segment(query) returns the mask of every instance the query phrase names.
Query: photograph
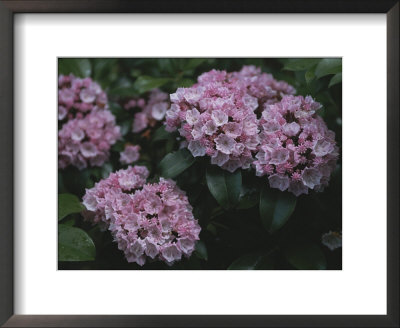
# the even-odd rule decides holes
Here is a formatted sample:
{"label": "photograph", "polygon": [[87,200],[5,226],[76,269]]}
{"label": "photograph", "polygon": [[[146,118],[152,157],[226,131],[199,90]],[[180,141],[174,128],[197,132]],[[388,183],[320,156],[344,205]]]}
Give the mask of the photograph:
{"label": "photograph", "polygon": [[58,215],[58,270],[342,270],[342,58],[108,58],[83,58],[59,57],[57,77],[57,115]]}

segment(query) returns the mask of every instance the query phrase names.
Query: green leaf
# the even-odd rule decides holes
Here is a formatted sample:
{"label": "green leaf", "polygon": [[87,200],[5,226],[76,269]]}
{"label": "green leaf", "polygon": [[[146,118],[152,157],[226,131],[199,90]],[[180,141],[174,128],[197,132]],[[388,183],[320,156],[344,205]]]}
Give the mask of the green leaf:
{"label": "green leaf", "polygon": [[153,142],[164,140],[166,140],[170,138],[171,137],[171,133],[165,130],[165,126],[161,126],[155,131],[153,136],[152,141]]}
{"label": "green leaf", "polygon": [[216,225],[214,225],[211,223],[207,225],[206,229],[215,236],[217,235],[217,230],[215,226]]}
{"label": "green leaf", "polygon": [[191,58],[186,64],[184,68],[186,70],[190,70],[194,69],[198,66],[200,65],[208,59],[206,58]]}
{"label": "green leaf", "polygon": [[320,78],[327,75],[341,73],[342,71],[342,62],[341,58],[325,58],[320,61],[315,70],[315,74],[317,78]]}
{"label": "green leaf", "polygon": [[86,208],[84,207],[76,196],[72,194],[62,194],[58,195],[58,220],[60,220],[70,214],[77,213],[81,212],[81,211]]}
{"label": "green leaf", "polygon": [[166,153],[170,153],[174,148],[175,142],[172,138],[168,138],[165,147],[165,151]]}
{"label": "green leaf", "polygon": [[[191,204],[196,204],[196,202],[200,197],[201,194],[204,190],[204,186],[196,183],[192,185],[188,191],[187,189],[187,195]],[[179,181],[178,182],[179,184]]]}
{"label": "green leaf", "polygon": [[192,256],[186,261],[184,261],[182,262],[183,268],[181,269],[186,270],[201,270],[202,268],[201,263],[198,257]]}
{"label": "green leaf", "polygon": [[118,117],[122,115],[125,114],[126,111],[117,103],[113,102],[109,102],[109,107],[113,115],[116,115],[114,116]]}
{"label": "green leaf", "polygon": [[59,74],[68,75],[71,73],[78,77],[89,77],[91,74],[91,64],[89,60],[88,59],[66,58],[60,58],[58,61],[58,70]]}
{"label": "green leaf", "polygon": [[112,164],[108,162],[104,164],[103,165],[101,168],[101,175],[103,179],[104,179],[108,178],[111,173],[114,170]]}
{"label": "green leaf", "polygon": [[227,209],[235,207],[238,204],[242,185],[242,180],[241,171],[237,170],[233,173],[231,173],[218,167],[218,166],[211,165],[207,169],[206,173],[206,177],[207,185],[212,195],[223,208]]}
{"label": "green leaf", "polygon": [[204,260],[208,260],[208,254],[206,246],[204,242],[202,241],[198,241],[195,246],[195,250],[197,257]]}
{"label": "green leaf", "polygon": [[138,69],[133,69],[131,72],[131,76],[136,78],[140,76],[141,74],[142,76],[142,71]]}
{"label": "green leaf", "polygon": [[73,215],[72,215],[62,221],[62,225],[70,226],[74,226],[76,222],[76,220],[75,216],[77,216],[77,214]]}
{"label": "green leaf", "polygon": [[259,254],[247,254],[235,260],[228,268],[228,270],[254,270],[258,262],[259,256]]}
{"label": "green leaf", "polygon": [[285,65],[283,69],[286,70],[295,71],[299,71],[308,70],[317,65],[320,60],[321,59],[313,58],[303,58],[301,59],[293,59],[288,61]]}
{"label": "green leaf", "polygon": [[94,78],[96,81],[101,79],[105,77],[111,72],[112,68],[116,64],[117,60],[116,58],[96,58],[92,60],[93,62],[93,74]]}
{"label": "green leaf", "polygon": [[264,255],[258,252],[256,253],[247,254],[239,258],[232,263],[228,268],[228,270],[270,270],[274,268],[273,258],[267,254],[268,255]]}
{"label": "green leaf", "polygon": [[160,87],[170,81],[170,79],[168,78],[158,78],[147,76],[140,76],[135,81],[133,86],[136,91],[140,94],[144,93],[153,89],[156,88]]}
{"label": "green leaf", "polygon": [[80,170],[71,166],[62,171],[64,186],[69,192],[79,196],[83,196],[85,189],[91,184],[90,173],[89,169]]}
{"label": "green leaf", "polygon": [[255,191],[251,191],[241,195],[237,209],[242,209],[242,210],[251,208],[255,206],[259,203],[259,193]]}
{"label": "green leaf", "polygon": [[109,94],[112,95],[123,97],[133,97],[137,96],[137,92],[135,88],[133,87],[128,87],[120,86],[114,88],[109,91]]}
{"label": "green leaf", "polygon": [[157,60],[160,71],[164,73],[166,72],[167,73],[170,75],[177,73],[177,68],[178,64],[177,59],[171,58],[160,58]]}
{"label": "green leaf", "polygon": [[195,83],[192,79],[184,78],[186,79],[182,79],[176,82],[175,84],[177,88],[184,87],[190,87]]}
{"label": "green leaf", "polygon": [[195,204],[193,204],[194,206],[193,213],[196,219],[197,219],[201,222],[205,223],[210,221],[212,217],[212,214],[213,210],[217,205],[217,203],[212,195],[209,193],[208,188],[207,189],[206,186],[200,194]]}
{"label": "green leaf", "polygon": [[175,152],[167,154],[161,161],[159,165],[160,166],[161,174],[164,178],[173,178],[177,176],[192,165],[195,161],[195,159],[190,152],[186,147]]}
{"label": "green leaf", "polygon": [[273,257],[266,255],[264,255],[260,257],[256,266],[256,270],[273,270],[274,268],[274,261]]}
{"label": "green leaf", "polygon": [[132,129],[132,121],[130,118],[129,120],[125,120],[120,123],[120,131],[122,136],[124,136],[129,133]]}
{"label": "green leaf", "polygon": [[58,174],[58,193],[66,193],[65,188],[62,175],[61,175],[59,171]]}
{"label": "green leaf", "polygon": [[112,151],[118,152],[118,153],[123,151],[125,147],[125,142],[121,141],[117,141],[111,148]]}
{"label": "green leaf", "polygon": [[264,186],[261,191],[260,198],[260,203],[259,207],[261,220],[265,228],[271,233],[272,233],[280,229],[287,221],[293,212],[295,208],[296,204],[296,197],[290,193],[286,192],[280,192]]}
{"label": "green leaf", "polygon": [[[116,83],[113,87],[108,93],[112,95],[123,97],[134,97],[138,95],[136,90],[132,84],[132,82],[129,78],[125,77],[121,77]],[[113,108],[110,109],[113,111]]]}
{"label": "green leaf", "polygon": [[328,86],[329,88],[332,87],[332,86],[342,82],[342,73],[338,73],[334,75],[331,79]]}
{"label": "green leaf", "polygon": [[86,232],[81,229],[60,224],[58,226],[58,261],[91,261],[95,259],[96,251],[95,246],[92,240]]}
{"label": "green leaf", "polygon": [[308,70],[305,74],[305,79],[307,84],[309,84],[315,77],[315,75],[314,70]]}
{"label": "green leaf", "polygon": [[324,270],[327,268],[327,264],[325,256],[321,249],[315,244],[307,243],[302,244],[293,244],[285,250],[285,256],[287,260],[291,265],[297,269],[302,270]]}
{"label": "green leaf", "polygon": [[105,242],[104,242],[107,238],[107,236],[99,225],[96,225],[87,232],[87,233],[94,243],[97,249],[100,249],[104,247],[108,244]]}

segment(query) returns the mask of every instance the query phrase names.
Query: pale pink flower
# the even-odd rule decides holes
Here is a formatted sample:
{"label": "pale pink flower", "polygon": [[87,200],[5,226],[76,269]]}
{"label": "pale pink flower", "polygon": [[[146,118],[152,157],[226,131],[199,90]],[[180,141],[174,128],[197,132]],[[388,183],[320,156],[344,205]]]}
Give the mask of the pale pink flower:
{"label": "pale pink flower", "polygon": [[163,103],[157,103],[152,106],[152,110],[151,112],[152,118],[158,121],[161,121],[165,116],[166,110],[167,112],[168,104],[165,102],[161,102]]}
{"label": "pale pink flower", "polygon": [[137,161],[139,159],[140,155],[139,150],[140,152],[140,146],[136,145],[137,146],[131,145],[126,145],[123,152],[120,153],[120,162],[125,165],[130,164]]}
{"label": "pale pink flower", "polygon": [[199,121],[200,115],[199,111],[195,108],[191,109],[193,110],[188,110],[186,113],[186,120],[190,125],[194,125]]}
{"label": "pale pink flower", "polygon": [[217,130],[217,126],[214,121],[210,120],[211,121],[207,121],[204,126],[204,131],[206,135],[213,135]]}
{"label": "pale pink flower", "polygon": [[334,231],[329,231],[328,233],[324,233],[321,238],[322,244],[329,248],[332,251],[338,248],[342,247],[342,233],[340,232],[341,233]]}
{"label": "pale pink flower", "polygon": [[206,153],[206,148],[202,145],[200,141],[190,141],[188,147],[194,157],[200,157],[205,155]]}
{"label": "pale pink flower", "polygon": [[229,155],[225,154],[221,152],[216,152],[214,156],[212,156],[211,161],[212,164],[215,164],[219,166],[223,166],[229,159]]}
{"label": "pale pink flower", "polygon": [[134,133],[137,133],[145,129],[148,125],[148,118],[146,114],[142,112],[139,112],[134,115],[133,125],[132,130]]}
{"label": "pale pink flower", "polygon": [[214,122],[217,127],[224,125],[228,123],[228,115],[221,111],[217,110],[215,111],[213,111],[211,116]]}
{"label": "pale pink flower", "polygon": [[314,168],[305,168],[302,173],[302,180],[303,184],[311,189],[313,189],[315,186],[320,184],[320,181],[322,177],[323,176],[321,172]]}
{"label": "pale pink flower", "polygon": [[63,106],[59,106],[58,109],[58,120],[62,120],[67,116],[68,112],[68,110]]}
{"label": "pale pink flower", "polygon": [[231,137],[235,138],[241,135],[242,133],[242,125],[239,123],[233,122],[229,122],[231,123],[227,123],[224,127],[224,130],[225,134]]}
{"label": "pale pink flower", "polygon": [[330,142],[326,140],[321,140],[323,139],[319,140],[315,143],[314,150],[315,155],[319,157],[322,157],[326,155],[334,150],[334,145]]}
{"label": "pale pink flower", "polygon": [[300,126],[298,123],[294,122],[290,123],[286,123],[283,127],[283,129],[282,129],[285,135],[291,137],[296,136],[300,130]]}
{"label": "pale pink flower", "polygon": [[285,163],[289,158],[289,150],[284,148],[280,149],[273,149],[270,153],[270,158],[269,163],[272,164],[276,164],[274,165]]}
{"label": "pale pink flower", "polygon": [[96,155],[97,151],[97,149],[95,145],[89,142],[85,142],[80,145],[80,151],[82,155],[86,158],[94,157]]}
{"label": "pale pink flower", "polygon": [[143,98],[136,99],[132,99],[128,100],[124,107],[124,108],[128,110],[137,107],[141,110],[135,114],[133,122],[132,130],[134,133],[138,133],[144,130],[148,127],[154,127],[158,121],[162,121],[165,117],[167,110],[169,107],[168,94],[163,92],[158,89],[151,90],[147,100]]}
{"label": "pale pink flower", "polygon": [[233,152],[236,142],[233,138],[228,136],[224,134],[221,134],[215,139],[216,149],[225,154],[230,154]]}
{"label": "pale pink flower", "polygon": [[80,98],[82,102],[86,103],[90,103],[94,102],[96,98],[96,94],[94,90],[86,88],[85,88],[80,91]]}
{"label": "pale pink flower", "polygon": [[270,175],[268,179],[269,179],[269,184],[271,188],[276,188],[282,191],[285,191],[289,186],[289,180],[288,176],[287,176],[275,174],[274,175]]}

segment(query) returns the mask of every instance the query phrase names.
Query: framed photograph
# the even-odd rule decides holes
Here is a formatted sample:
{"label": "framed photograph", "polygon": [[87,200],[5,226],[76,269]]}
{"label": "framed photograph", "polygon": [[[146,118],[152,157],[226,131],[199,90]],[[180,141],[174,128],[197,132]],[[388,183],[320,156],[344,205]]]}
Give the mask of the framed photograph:
{"label": "framed photograph", "polygon": [[73,1],[0,1],[1,41],[1,141],[4,152],[1,158],[1,232],[0,321],[5,327],[56,326],[87,327],[197,326],[298,327],[304,326],[399,327],[398,244],[399,65],[399,1],[375,2],[315,2],[283,1],[186,4],[180,1],[93,1],[87,4]]}

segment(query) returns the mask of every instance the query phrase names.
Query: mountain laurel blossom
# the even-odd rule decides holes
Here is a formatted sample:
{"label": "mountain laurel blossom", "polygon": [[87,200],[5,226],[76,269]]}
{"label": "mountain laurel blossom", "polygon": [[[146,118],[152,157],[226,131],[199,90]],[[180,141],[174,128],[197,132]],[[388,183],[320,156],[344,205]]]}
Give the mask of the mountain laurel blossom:
{"label": "mountain laurel blossom", "polygon": [[310,97],[296,96],[284,96],[280,102],[273,104],[266,104],[260,120],[261,132],[259,136],[260,142],[256,156],[257,160],[253,164],[259,177],[267,174],[270,187],[283,191],[287,190],[297,196],[308,193],[309,188],[320,192],[327,186],[331,174],[335,168],[338,157],[338,149],[336,145],[334,132],[329,130],[321,117],[315,113],[322,106]]}
{"label": "mountain laurel blossom", "polygon": [[195,248],[195,244],[199,237],[201,228],[193,216],[192,208],[184,191],[180,190],[174,181],[161,178],[159,183],[145,184],[149,172],[144,166],[135,166],[109,174],[109,178],[99,181],[92,189],[87,189],[83,199],[83,204],[86,209],[83,213],[85,219],[93,223],[99,223],[103,229],[109,229],[119,249],[123,251],[128,262],[135,262],[141,266],[145,264],[146,258],[163,261],[169,266],[185,257],[190,257]]}
{"label": "mountain laurel blossom", "polygon": [[324,233],[321,238],[322,244],[329,248],[332,251],[338,248],[342,247],[342,234],[338,232],[334,231],[329,231],[328,233]]}
{"label": "mountain laurel blossom", "polygon": [[179,133],[188,142],[188,148],[194,157],[209,155],[212,163],[232,172],[239,168],[249,168],[254,159],[254,154],[260,141],[258,122],[256,112],[266,104],[274,103],[280,100],[283,95],[292,94],[296,91],[284,81],[275,81],[271,75],[263,73],[253,66],[244,66],[240,72],[229,73],[222,71],[212,70],[199,76],[198,83],[189,88],[178,88],[176,92],[170,95],[171,106],[166,113],[166,131],[173,131],[178,129]]}
{"label": "mountain laurel blossom", "polygon": [[124,107],[128,109],[132,107],[137,107],[141,108],[141,111],[135,114],[133,122],[132,131],[135,133],[141,132],[148,127],[153,127],[158,121],[162,121],[164,118],[167,110],[169,106],[168,94],[158,89],[153,89],[150,93],[147,103],[144,99],[132,100]]}
{"label": "mountain laurel blossom", "polygon": [[98,84],[89,78],[82,79],[74,77],[72,74],[67,76],[59,75],[58,106],[58,117],[59,121],[62,126],[58,133],[58,162],[60,168],[65,168],[70,165],[83,169],[89,166],[101,166],[108,159],[111,146],[120,138],[120,127],[116,125],[115,118],[107,108],[107,97],[105,93]]}
{"label": "mountain laurel blossom", "polygon": [[71,164],[79,169],[85,169],[88,165],[95,166],[102,166],[109,157],[109,151],[111,147],[120,137],[120,127],[116,125],[115,118],[109,110],[101,109],[94,109],[82,118],[75,118],[70,120],[64,124],[58,133],[58,162],[60,168],[65,168]]}
{"label": "mountain laurel blossom", "polygon": [[120,160],[121,164],[125,165],[130,164],[139,160],[140,156],[139,150],[140,152],[140,146],[136,145],[125,145],[124,151],[120,153]]}
{"label": "mountain laurel blossom", "polygon": [[76,117],[81,118],[87,113],[95,109],[102,109],[107,108],[108,99],[106,93],[101,89],[100,85],[95,82],[90,78],[80,79],[71,74],[69,75],[60,75],[58,81],[58,118],[60,121],[72,119]]}
{"label": "mountain laurel blossom", "polygon": [[132,193],[137,189],[143,187],[149,175],[148,169],[144,166],[131,166],[126,169],[122,169],[110,174],[107,178],[97,182],[93,188],[87,189],[82,202],[86,209],[82,214],[86,220],[94,224],[99,223],[102,228],[104,229],[108,228],[110,221],[111,213],[114,209],[127,204]]}
{"label": "mountain laurel blossom", "polygon": [[113,217],[109,228],[119,249],[123,251],[128,262],[135,262],[141,266],[145,264],[146,258],[163,261],[169,266],[185,257],[190,257],[195,248],[195,242],[199,240],[200,226],[194,218],[192,212],[192,208],[185,193],[177,187],[174,181],[161,178],[159,183],[144,185],[142,190],[137,190],[129,199],[128,203],[116,208],[112,212]]}

